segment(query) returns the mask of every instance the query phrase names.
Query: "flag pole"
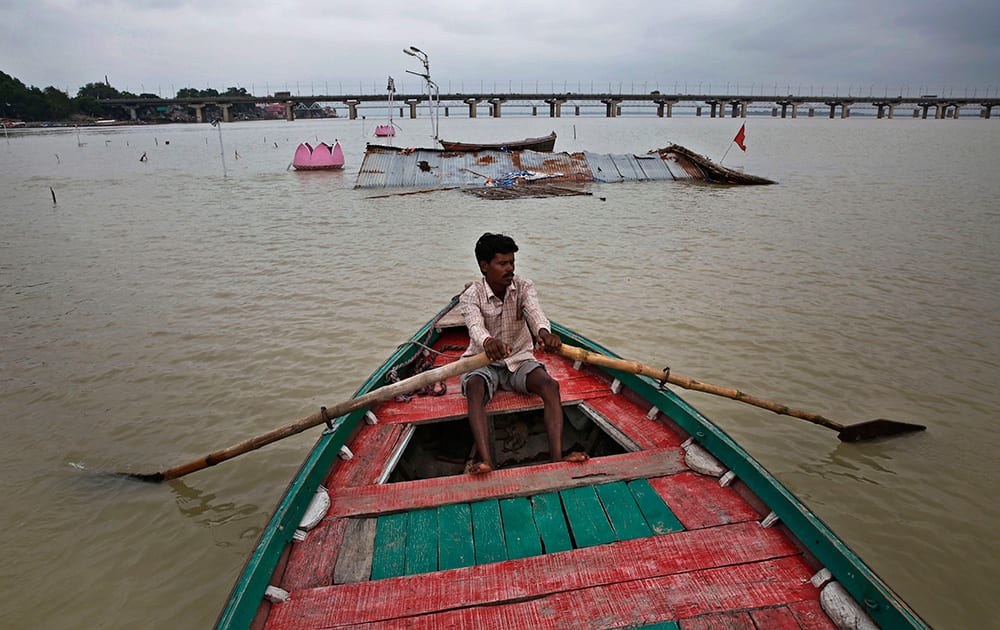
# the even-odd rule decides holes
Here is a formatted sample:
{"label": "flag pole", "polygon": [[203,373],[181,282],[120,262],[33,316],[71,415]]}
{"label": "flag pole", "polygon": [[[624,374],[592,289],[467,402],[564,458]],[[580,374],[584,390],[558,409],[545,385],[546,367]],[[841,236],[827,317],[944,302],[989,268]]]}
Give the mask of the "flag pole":
{"label": "flag pole", "polygon": [[719,163],[721,165],[734,143],[738,145],[744,152],[746,151],[745,142],[745,122],[744,122],[726,150]]}

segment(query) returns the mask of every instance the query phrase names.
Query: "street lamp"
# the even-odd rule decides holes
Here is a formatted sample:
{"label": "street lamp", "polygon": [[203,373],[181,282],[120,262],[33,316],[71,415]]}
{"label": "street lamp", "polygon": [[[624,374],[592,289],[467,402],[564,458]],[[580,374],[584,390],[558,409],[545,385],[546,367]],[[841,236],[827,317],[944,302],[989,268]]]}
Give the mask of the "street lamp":
{"label": "street lamp", "polygon": [[424,79],[427,85],[429,110],[432,124],[433,138],[436,144],[438,138],[438,119],[439,97],[439,89],[436,83],[431,80],[430,76],[428,55],[424,52],[414,46],[410,46],[407,48],[403,48],[403,52],[418,59],[424,67],[425,72],[421,73],[408,70],[406,72],[420,77]]}

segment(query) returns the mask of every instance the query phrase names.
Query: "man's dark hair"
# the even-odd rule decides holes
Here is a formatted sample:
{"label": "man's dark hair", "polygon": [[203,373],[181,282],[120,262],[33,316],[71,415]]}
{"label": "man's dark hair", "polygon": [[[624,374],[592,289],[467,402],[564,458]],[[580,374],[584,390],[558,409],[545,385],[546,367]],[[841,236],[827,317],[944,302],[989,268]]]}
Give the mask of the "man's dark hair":
{"label": "man's dark hair", "polygon": [[476,243],[475,250],[477,261],[490,263],[496,254],[506,254],[518,252],[518,247],[513,239],[509,236],[502,234],[484,233]]}

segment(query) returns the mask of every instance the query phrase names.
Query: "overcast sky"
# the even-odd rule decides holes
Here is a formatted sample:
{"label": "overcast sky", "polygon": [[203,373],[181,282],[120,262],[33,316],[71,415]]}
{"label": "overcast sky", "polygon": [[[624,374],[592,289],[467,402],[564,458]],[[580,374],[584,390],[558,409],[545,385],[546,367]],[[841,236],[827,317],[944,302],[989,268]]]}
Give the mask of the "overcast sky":
{"label": "overcast sky", "polygon": [[578,0],[412,1],[330,0],[0,0],[0,70],[33,87],[53,86],[75,95],[79,86],[107,79],[116,89],[170,96],[183,87],[224,89],[235,85],[259,95],[286,89],[296,93],[382,92],[387,74],[395,77],[400,92],[422,91],[420,80],[404,72],[422,68],[401,50],[411,44],[430,54],[431,74],[443,92],[512,91],[633,91],[750,93],[854,94],[995,93],[1000,83],[1000,3],[995,0],[920,0],[872,2],[868,0]]}

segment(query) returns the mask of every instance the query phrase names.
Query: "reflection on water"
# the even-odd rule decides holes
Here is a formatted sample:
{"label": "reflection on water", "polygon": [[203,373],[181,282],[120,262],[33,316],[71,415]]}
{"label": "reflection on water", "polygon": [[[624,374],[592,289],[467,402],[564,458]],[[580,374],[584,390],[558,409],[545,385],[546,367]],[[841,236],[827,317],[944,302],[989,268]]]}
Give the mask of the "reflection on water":
{"label": "reflection on water", "polygon": [[[390,353],[478,273],[471,248],[482,231],[510,232],[519,242],[518,271],[536,280],[547,315],[626,357],[814,412],[847,424],[882,416],[928,425],[928,432],[859,444],[842,444],[826,429],[704,394],[680,393],[747,448],[935,626],[980,627],[991,618],[999,510],[995,501],[997,376],[1000,372],[1000,223],[995,203],[1000,185],[990,170],[998,143],[996,121],[748,120],[755,141],[740,158],[747,172],[779,180],[778,186],[727,189],[667,183],[602,185],[595,196],[494,202],[453,191],[383,198],[351,188],[370,132],[361,121],[336,120],[224,125],[227,177],[223,178],[216,129],[203,125],[98,129],[13,135],[0,149],[0,293],[0,424],[5,568],[0,583],[19,593],[0,602],[0,616],[28,627],[205,627],[212,623],[266,520],[320,428],[168,484],[144,484],[91,472],[163,469],[292,421],[349,396]],[[739,128],[732,120],[551,118],[447,119],[448,136],[484,141],[558,133],[557,151],[640,152],[677,142],[715,158]],[[286,171],[299,142],[340,138],[348,164],[340,174]],[[413,130],[396,137],[397,146],[430,144]]]}
{"label": "reflection on water", "polygon": [[[175,494],[176,503],[181,514],[189,518],[196,524],[207,527],[218,527],[229,523],[242,521],[258,513],[260,509],[255,505],[250,504],[238,505],[232,501],[217,500],[217,494],[198,490],[178,479],[167,482]],[[239,538],[256,540],[263,528],[257,526],[243,529]],[[223,540],[217,540],[216,544],[223,546],[233,545],[233,541]]]}

